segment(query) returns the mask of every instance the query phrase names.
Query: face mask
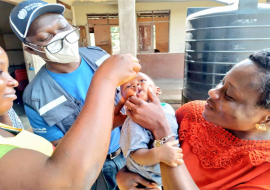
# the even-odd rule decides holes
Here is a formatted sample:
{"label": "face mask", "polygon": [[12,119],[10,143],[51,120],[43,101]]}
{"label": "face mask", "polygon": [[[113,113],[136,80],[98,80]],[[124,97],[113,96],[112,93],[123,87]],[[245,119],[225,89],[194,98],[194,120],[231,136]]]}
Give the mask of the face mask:
{"label": "face mask", "polygon": [[[68,42],[64,39],[62,42],[63,44],[63,48],[58,52],[54,54],[51,54],[45,47],[45,52],[44,51],[40,51],[36,49],[35,50],[43,53],[46,53],[46,55],[49,60],[42,58],[43,59],[49,61],[60,63],[64,64],[74,62],[78,62],[80,59],[78,42],[76,42],[72,44]],[[59,33],[53,37],[53,38],[48,44],[64,37],[69,33],[72,31],[66,31],[68,32],[63,32]],[[50,44],[50,49],[55,49],[59,48],[59,43],[55,43],[51,45]],[[26,45],[29,47],[31,46]],[[33,47],[30,48],[34,49]],[[76,37],[75,35],[74,37]]]}

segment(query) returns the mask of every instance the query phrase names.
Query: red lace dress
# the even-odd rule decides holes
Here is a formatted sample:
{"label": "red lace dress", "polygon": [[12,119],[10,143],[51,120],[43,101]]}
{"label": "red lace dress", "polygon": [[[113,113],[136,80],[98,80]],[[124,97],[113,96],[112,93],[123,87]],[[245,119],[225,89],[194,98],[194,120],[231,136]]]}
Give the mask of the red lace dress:
{"label": "red lace dress", "polygon": [[262,141],[242,140],[236,137],[221,127],[215,125],[206,121],[203,117],[202,114],[205,102],[201,101],[196,101],[185,104],[176,111],[176,115],[179,126],[179,138],[183,151],[185,163],[193,179],[201,190],[230,189],[246,189],[250,190],[257,189],[270,189],[270,140]]}

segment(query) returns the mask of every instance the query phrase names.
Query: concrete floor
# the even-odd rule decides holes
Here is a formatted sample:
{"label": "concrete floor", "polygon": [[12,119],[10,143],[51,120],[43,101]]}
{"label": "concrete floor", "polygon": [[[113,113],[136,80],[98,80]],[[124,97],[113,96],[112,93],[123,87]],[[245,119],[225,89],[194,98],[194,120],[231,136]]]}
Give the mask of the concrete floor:
{"label": "concrete floor", "polygon": [[[183,79],[155,79],[154,81],[156,85],[157,86],[161,88],[162,94],[160,95],[159,96],[161,102],[163,102],[171,104],[174,109],[177,110],[181,105],[182,94],[183,84]],[[25,128],[26,129],[32,128],[27,117],[25,113],[24,108],[22,104],[18,104],[14,102],[14,103],[13,107],[16,112],[20,118]]]}
{"label": "concrete floor", "polygon": [[182,97],[183,83],[183,79],[155,79],[154,81],[156,85],[157,86],[161,88],[162,94],[160,95],[159,96],[160,101],[163,102],[171,104],[171,105],[176,111],[181,105]]}

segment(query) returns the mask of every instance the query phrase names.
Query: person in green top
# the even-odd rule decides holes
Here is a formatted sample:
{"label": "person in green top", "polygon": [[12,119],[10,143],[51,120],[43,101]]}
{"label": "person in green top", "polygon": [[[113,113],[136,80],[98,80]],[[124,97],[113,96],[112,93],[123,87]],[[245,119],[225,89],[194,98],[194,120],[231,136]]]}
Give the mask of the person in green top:
{"label": "person in green top", "polygon": [[[4,145],[0,145],[0,189],[3,190],[46,190],[66,190],[89,189],[98,176],[107,155],[107,152],[110,141],[110,136],[112,128],[114,101],[114,93],[116,86],[134,77],[140,69],[140,65],[138,64],[138,60],[129,54],[120,55],[122,54],[109,57],[103,64],[102,64],[93,77],[87,96],[85,104],[81,112],[76,121],[57,147],[54,152],[50,157],[43,154],[37,151]],[[2,48],[0,48],[0,115],[4,114],[11,108],[16,97],[14,87],[18,86],[18,82],[11,77],[8,72],[8,57]],[[0,128],[0,138],[13,137],[14,135]]]}
{"label": "person in green top", "polygon": [[8,152],[11,150],[18,147],[11,145],[1,145],[0,143],[0,159]]}

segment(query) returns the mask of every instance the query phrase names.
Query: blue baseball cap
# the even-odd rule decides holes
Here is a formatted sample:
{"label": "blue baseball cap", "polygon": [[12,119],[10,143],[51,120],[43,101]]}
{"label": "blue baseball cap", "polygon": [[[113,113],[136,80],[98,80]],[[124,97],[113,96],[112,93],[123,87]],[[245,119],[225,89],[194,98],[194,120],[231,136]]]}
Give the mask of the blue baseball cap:
{"label": "blue baseball cap", "polygon": [[39,0],[28,0],[20,3],[12,9],[10,16],[10,24],[11,28],[13,31],[22,42],[25,43],[25,39],[27,35],[30,26],[34,19],[43,14],[48,13],[56,13],[63,14],[65,10],[64,6],[60,4],[50,4],[46,2]]}

